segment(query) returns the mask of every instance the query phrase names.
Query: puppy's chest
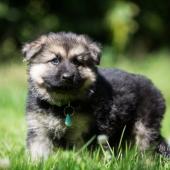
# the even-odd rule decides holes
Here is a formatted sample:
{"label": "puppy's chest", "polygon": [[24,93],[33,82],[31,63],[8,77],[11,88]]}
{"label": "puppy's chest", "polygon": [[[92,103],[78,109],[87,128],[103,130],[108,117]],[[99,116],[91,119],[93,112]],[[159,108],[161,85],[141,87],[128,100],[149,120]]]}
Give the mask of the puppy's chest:
{"label": "puppy's chest", "polygon": [[94,120],[94,118],[88,114],[84,113],[80,113],[75,115],[72,117],[72,125],[69,127],[67,127],[66,132],[64,138],[66,139],[67,143],[68,143],[79,146],[83,145],[85,141],[84,140],[84,136],[88,134],[93,124]]}
{"label": "puppy's chest", "polygon": [[[51,132],[53,132],[52,138],[55,139],[59,139],[57,140],[64,139],[66,144],[66,145],[70,146],[74,145],[78,146],[78,147],[83,145],[86,141],[84,141],[84,136],[85,136],[90,133],[91,127],[93,126],[94,120],[93,116],[88,113],[77,112],[72,116],[71,117],[71,126],[66,126],[65,124],[66,116],[60,119],[60,128],[58,128],[58,125],[54,122],[58,122],[59,119],[54,117],[53,116],[53,121],[45,120],[48,121],[48,130],[49,128]],[[62,133],[59,132],[63,131],[62,132]]]}

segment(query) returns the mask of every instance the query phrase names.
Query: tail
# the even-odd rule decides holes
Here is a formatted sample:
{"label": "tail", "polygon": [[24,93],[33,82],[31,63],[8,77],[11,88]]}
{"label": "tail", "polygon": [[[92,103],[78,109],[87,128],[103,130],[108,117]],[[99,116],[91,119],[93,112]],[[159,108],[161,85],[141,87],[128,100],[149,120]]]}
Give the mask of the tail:
{"label": "tail", "polygon": [[162,155],[162,156],[170,158],[170,145],[168,145],[168,144],[162,136],[159,140],[157,145],[155,149],[156,149],[156,152]]}

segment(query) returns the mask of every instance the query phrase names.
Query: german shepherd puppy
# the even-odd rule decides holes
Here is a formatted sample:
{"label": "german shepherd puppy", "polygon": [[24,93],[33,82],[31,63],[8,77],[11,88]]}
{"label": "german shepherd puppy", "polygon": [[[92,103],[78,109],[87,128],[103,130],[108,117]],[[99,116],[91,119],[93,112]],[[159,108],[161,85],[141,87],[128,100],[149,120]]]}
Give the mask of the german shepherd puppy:
{"label": "german shepherd puppy", "polygon": [[141,151],[151,148],[169,157],[170,153],[167,146],[160,134],[161,123],[165,110],[165,102],[160,92],[152,83],[152,82],[143,76],[133,74],[117,69],[108,69],[96,68],[100,62],[101,50],[99,44],[95,43],[88,37],[84,35],[79,35],[72,33],[59,32],[61,33],[51,33],[41,36],[35,41],[25,44],[22,50],[24,57],[28,64],[28,84],[29,82],[26,116],[28,126],[27,139],[27,147],[33,160],[43,158],[47,159],[55,147],[73,148],[73,146],[80,147],[86,142],[94,136],[104,135],[112,147],[118,144],[123,130],[125,127],[124,140],[134,141]]}

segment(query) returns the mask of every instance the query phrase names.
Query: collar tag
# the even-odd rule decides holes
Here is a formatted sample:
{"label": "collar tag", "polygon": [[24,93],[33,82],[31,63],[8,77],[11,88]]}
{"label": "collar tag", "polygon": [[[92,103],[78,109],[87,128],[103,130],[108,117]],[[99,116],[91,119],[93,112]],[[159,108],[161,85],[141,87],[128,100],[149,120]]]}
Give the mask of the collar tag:
{"label": "collar tag", "polygon": [[71,105],[70,107],[70,103],[69,102],[68,107],[67,105],[64,109],[64,115],[66,116],[65,119],[65,124],[67,127],[71,127],[72,123],[72,117],[74,114],[74,109]]}
{"label": "collar tag", "polygon": [[72,125],[72,119],[70,114],[66,114],[65,120],[65,124],[68,128],[69,127]]}

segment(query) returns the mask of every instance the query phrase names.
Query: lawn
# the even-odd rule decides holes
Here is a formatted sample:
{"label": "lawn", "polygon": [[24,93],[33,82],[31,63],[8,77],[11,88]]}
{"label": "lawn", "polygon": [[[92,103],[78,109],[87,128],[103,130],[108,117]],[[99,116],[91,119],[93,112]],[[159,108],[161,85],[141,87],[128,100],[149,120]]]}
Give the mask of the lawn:
{"label": "lawn", "polygon": [[[101,170],[110,169],[122,170],[126,169],[129,170],[136,169],[161,170],[170,169],[170,160],[165,159],[158,156],[152,156],[148,153],[142,155],[134,149],[130,150],[127,148],[126,152],[122,155],[121,150],[119,155],[117,157],[113,156],[111,161],[107,161],[104,155],[100,149],[93,152],[86,151],[86,149],[79,151],[65,151],[59,150],[46,161],[38,164],[31,163],[25,153],[25,144],[26,128],[24,115],[26,96],[26,66],[23,64],[12,64],[9,66],[5,65],[0,67],[0,140],[0,169],[2,169],[6,159],[8,165],[7,169],[15,170],[36,169],[40,170],[44,169],[63,170]],[[118,67],[128,71],[145,75],[149,77],[162,92],[165,97],[167,105],[167,110],[162,125],[162,134],[166,139],[170,139],[170,77],[169,70],[170,58],[168,58],[169,53],[159,53],[155,54],[150,54],[148,58],[144,60],[138,59],[133,60],[123,59],[113,64],[113,63],[106,54],[102,61],[102,66],[109,67]]]}

